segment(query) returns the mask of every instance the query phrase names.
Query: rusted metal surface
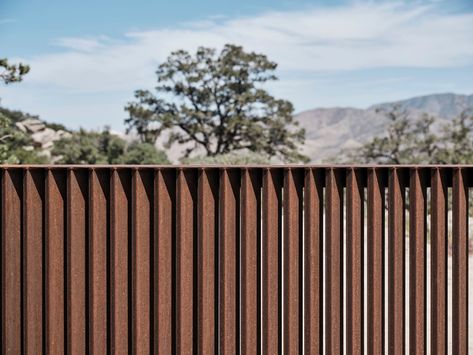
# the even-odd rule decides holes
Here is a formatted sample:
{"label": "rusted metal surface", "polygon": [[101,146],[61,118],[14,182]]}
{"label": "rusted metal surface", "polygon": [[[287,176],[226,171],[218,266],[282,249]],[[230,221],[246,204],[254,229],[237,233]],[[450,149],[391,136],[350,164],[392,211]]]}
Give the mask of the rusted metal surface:
{"label": "rusted metal surface", "polygon": [[302,297],[302,230],[303,226],[302,219],[302,205],[303,171],[299,169],[286,169],[284,177],[284,242],[283,250],[284,258],[284,293],[283,297],[284,315],[284,320],[283,324],[284,330],[284,353],[291,354],[302,353]]}
{"label": "rusted metal surface", "polygon": [[[1,229],[1,330],[0,345],[2,354],[72,353],[209,354],[255,354],[297,353],[405,354],[408,339],[410,353],[468,353],[468,246],[469,190],[472,186],[472,166],[179,166],[4,166],[0,175]],[[448,299],[448,232],[452,230],[452,299]],[[450,188],[452,192],[451,221],[447,217]],[[447,303],[452,302],[452,324],[448,322]],[[447,331],[452,333],[452,344],[448,343]],[[430,310],[427,290],[431,288]],[[430,242],[431,258],[427,266]]]}
{"label": "rusted metal surface", "polygon": [[388,257],[388,313],[388,340],[389,354],[404,354],[405,350],[405,326],[404,322],[405,302],[405,283],[404,279],[405,267],[405,260],[404,256],[405,246],[405,189],[403,169],[394,168],[389,171],[388,209],[389,213],[388,229],[389,233],[388,248],[389,252]]}
{"label": "rusted metal surface", "polygon": [[239,214],[239,186],[240,178],[239,171],[231,169],[223,169],[220,175],[220,200],[219,205],[220,211],[219,260],[220,281],[219,286],[219,294],[220,298],[219,307],[219,324],[220,326],[219,333],[220,353],[237,353],[238,341],[238,275]]}
{"label": "rusted metal surface", "polygon": [[425,171],[422,169],[414,169],[410,171],[409,194],[409,215],[410,219],[409,228],[409,265],[409,289],[410,297],[409,322],[410,336],[409,345],[411,354],[418,354],[426,352],[426,269],[426,243],[427,239],[426,222],[426,206],[427,198],[426,194]]}
{"label": "rusted metal surface", "polygon": [[42,326],[43,318],[43,302],[42,285],[43,265],[42,261],[43,257],[43,212],[42,202],[44,198],[44,176],[42,171],[25,171],[23,188],[24,192],[23,208],[24,210],[24,232],[25,240],[23,244],[24,261],[23,278],[25,280],[24,291],[24,310],[23,319],[27,326],[22,330],[25,338],[24,350],[28,354],[34,354],[37,349],[43,349],[43,330]]}
{"label": "rusted metal surface", "polygon": [[[64,259],[65,239],[65,206],[66,188],[65,171],[48,171],[46,177],[46,204],[45,208],[46,230],[45,242],[46,248],[46,309],[45,313],[46,319],[46,351],[52,353],[59,353],[65,350],[65,341],[64,334],[65,320],[64,307],[65,301],[64,292],[65,286],[64,281],[65,257]],[[105,256],[96,259],[97,263],[106,264],[106,260]],[[106,300],[102,298],[103,304],[106,308]],[[96,303],[97,309],[101,308]],[[105,280],[105,269],[103,275]]]}
{"label": "rusted metal surface", "polygon": [[109,177],[109,171],[102,169],[90,170],[89,181],[89,204],[90,208],[89,215],[89,228],[88,243],[89,255],[88,300],[89,315],[88,340],[89,338],[88,350],[94,353],[103,353],[107,351],[107,257],[108,215],[107,210],[109,191],[108,187]]}
{"label": "rusted metal surface", "polygon": [[150,332],[152,303],[150,299],[151,292],[150,288],[151,272],[151,265],[150,261],[152,249],[152,234],[154,219],[151,218],[153,214],[152,205],[152,197],[153,181],[154,177],[148,169],[133,171],[132,180],[132,209],[133,213],[132,218],[132,256],[131,260],[132,266],[132,345],[133,353],[140,354],[147,353],[150,348]]}
{"label": "rusted metal surface", "polygon": [[347,188],[346,192],[347,204],[346,203],[347,213],[346,251],[347,287],[346,313],[347,345],[347,353],[360,355],[364,353],[364,308],[363,304],[364,294],[363,278],[364,268],[364,188],[363,190],[365,176],[364,171],[357,169],[350,169],[347,173]]}
{"label": "rusted metal surface", "polygon": [[452,193],[453,207],[453,283],[452,287],[453,317],[452,321],[453,353],[458,354],[468,354],[468,186],[468,173],[466,169],[456,168],[453,172],[453,189]]}
{"label": "rusted metal surface", "polygon": [[325,182],[324,170],[307,168],[305,175],[304,212],[304,226],[305,230],[304,251],[305,290],[304,299],[305,304],[304,321],[304,330],[305,352],[308,354],[318,354],[322,352],[323,344],[323,321],[322,317],[323,311],[323,219],[323,189]]}
{"label": "rusted metal surface", "polygon": [[[66,279],[67,285],[67,337],[68,351],[71,353],[85,353],[87,346],[86,340],[87,318],[86,310],[87,298],[87,278],[86,274],[87,266],[87,246],[88,212],[87,208],[88,204],[88,172],[84,170],[77,171],[69,170],[68,175],[67,198],[67,275]],[[116,291],[126,295],[127,290],[124,290],[124,286],[120,285]],[[126,323],[116,326],[120,328],[118,331],[122,331],[122,327],[126,330]],[[121,268],[127,264],[118,266]],[[127,212],[125,206],[123,211]],[[118,272],[118,268],[113,270]]]}
{"label": "rusted metal surface", "polygon": [[173,305],[175,301],[176,297],[173,290],[175,285],[175,268],[174,264],[175,258],[175,244],[176,236],[175,221],[176,201],[175,197],[176,185],[176,172],[172,170],[157,170],[155,180],[155,200],[154,202],[156,214],[155,227],[156,225],[154,262],[155,270],[153,282],[155,286],[154,293],[154,312],[155,325],[153,336],[155,336],[154,352],[159,354],[163,353],[166,354],[171,353],[175,345],[173,338],[175,322],[173,314],[175,309]]}
{"label": "rusted metal surface", "polygon": [[111,266],[110,270],[111,318],[110,330],[111,334],[111,349],[113,353],[123,354],[127,352],[129,344],[128,338],[129,334],[128,319],[128,314],[129,310],[128,306],[129,290],[128,269],[131,264],[129,257],[131,251],[129,247],[128,236],[131,230],[130,221],[128,217],[129,213],[129,203],[131,195],[131,172],[127,171],[115,171],[110,172],[112,173],[111,179],[110,226],[110,260]]}
{"label": "rusted metal surface", "polygon": [[198,193],[198,224],[199,226],[198,235],[198,317],[199,321],[198,326],[198,345],[199,353],[206,354],[214,354],[217,348],[216,340],[216,321],[215,317],[216,311],[216,269],[215,250],[218,232],[218,171],[212,170],[202,170],[199,172]]}
{"label": "rusted metal surface", "polygon": [[197,175],[197,171],[188,171],[180,170],[177,174],[176,199],[177,199],[176,228],[176,288],[175,292],[176,300],[176,324],[175,329],[176,345],[176,352],[180,354],[189,354],[193,352],[194,346],[194,331],[195,305],[196,301],[194,295],[194,269],[195,265],[194,260],[195,251],[196,219]]}
{"label": "rusted metal surface", "polygon": [[22,220],[21,203],[23,195],[21,186],[22,172],[18,170],[3,171],[2,178],[2,269],[2,353],[7,354],[21,353],[22,345],[21,289],[21,265],[22,261],[21,254]]}
{"label": "rusted metal surface", "polygon": [[261,310],[259,300],[260,294],[260,290],[259,286],[261,281],[260,276],[261,269],[260,265],[261,219],[260,211],[261,207],[261,198],[260,193],[262,178],[260,171],[250,170],[246,169],[242,171],[241,202],[241,297],[241,352],[247,354],[256,354],[261,346],[259,333],[260,335],[261,324],[259,315]]}
{"label": "rusted metal surface", "polygon": [[432,202],[431,223],[431,325],[432,329],[431,338],[431,352],[435,354],[447,354],[448,331],[447,326],[448,319],[447,314],[447,285],[448,279],[447,275],[448,245],[448,204],[447,173],[444,169],[436,168],[431,171],[431,198]]}
{"label": "rusted metal surface", "polygon": [[367,352],[370,354],[379,354],[383,352],[385,335],[384,332],[384,274],[384,230],[384,190],[383,171],[374,168],[368,169],[367,208],[368,208],[367,215],[367,267],[368,281],[367,313],[368,335]]}
{"label": "rusted metal surface", "polygon": [[280,294],[281,290],[280,283],[280,261],[279,248],[282,232],[281,227],[282,179],[281,170],[265,169],[263,173],[263,205],[262,209],[263,219],[263,233],[262,254],[263,258],[262,267],[263,280],[262,285],[262,326],[263,348],[264,354],[273,354],[278,353],[280,346]]}
{"label": "rusted metal surface", "polygon": [[326,305],[325,312],[326,317],[325,322],[326,327],[325,332],[326,349],[329,354],[335,354],[342,353],[343,349],[343,273],[343,191],[344,171],[339,169],[329,169],[326,173],[326,209],[325,264],[326,268],[325,275],[326,279],[325,294]]}

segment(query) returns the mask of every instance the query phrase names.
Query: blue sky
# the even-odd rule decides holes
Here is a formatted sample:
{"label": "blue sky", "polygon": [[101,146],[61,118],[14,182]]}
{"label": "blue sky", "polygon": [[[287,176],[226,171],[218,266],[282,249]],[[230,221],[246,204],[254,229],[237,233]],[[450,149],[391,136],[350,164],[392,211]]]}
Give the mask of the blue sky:
{"label": "blue sky", "polygon": [[341,106],[366,107],[375,103],[440,92],[473,93],[473,1],[358,1],[250,0],[228,1],[223,0],[181,1],[109,0],[105,1],[15,0],[0,0],[0,56],[29,63],[33,69],[23,83],[0,88],[1,105],[38,114],[46,120],[60,122],[72,127],[99,128],[107,124],[118,130],[123,129],[124,105],[131,100],[135,89],[154,87],[154,69],[174,49],[183,48],[193,50],[200,45],[220,48],[224,43],[242,44],[247,49],[264,53],[280,64],[277,73],[280,80],[267,87],[274,95],[289,99],[294,103],[297,111],[318,107]]}

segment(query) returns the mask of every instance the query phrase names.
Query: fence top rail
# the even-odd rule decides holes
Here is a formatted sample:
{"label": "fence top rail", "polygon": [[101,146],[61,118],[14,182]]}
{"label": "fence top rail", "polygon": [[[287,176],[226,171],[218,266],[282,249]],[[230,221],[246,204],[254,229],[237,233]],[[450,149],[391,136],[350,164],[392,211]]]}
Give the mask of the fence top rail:
{"label": "fence top rail", "polygon": [[91,169],[151,169],[218,169],[307,169],[401,169],[405,168],[412,169],[440,169],[473,168],[473,164],[448,164],[443,165],[437,164],[422,164],[418,165],[412,164],[401,164],[397,165],[391,164],[273,164],[275,165],[267,164],[236,165],[214,164],[198,164],[184,165],[180,164],[172,165],[112,165],[100,164],[96,165],[86,164],[56,165],[50,164],[0,164],[0,169]]}

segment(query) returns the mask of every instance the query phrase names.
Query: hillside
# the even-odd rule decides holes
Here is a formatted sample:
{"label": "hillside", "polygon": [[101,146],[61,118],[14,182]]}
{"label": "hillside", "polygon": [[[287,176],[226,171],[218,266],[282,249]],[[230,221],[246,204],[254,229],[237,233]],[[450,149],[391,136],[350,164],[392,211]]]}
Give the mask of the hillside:
{"label": "hillside", "polygon": [[473,95],[461,95],[446,93],[416,97],[394,102],[376,104],[364,109],[345,107],[319,108],[302,112],[295,116],[302,127],[306,129],[306,143],[303,149],[305,154],[309,156],[314,164],[335,158],[340,150],[354,148],[376,136],[382,135],[389,123],[385,116],[376,110],[381,109],[388,110],[393,107],[398,107],[411,113],[413,117],[423,112],[436,116],[443,121],[451,120],[467,108],[473,108]]}
{"label": "hillside", "polygon": [[[306,143],[303,148],[304,153],[310,157],[312,163],[328,162],[336,160],[341,151],[357,147],[376,136],[380,136],[385,132],[389,122],[379,109],[388,110],[393,107],[398,107],[411,113],[413,117],[424,112],[429,113],[439,118],[441,123],[452,119],[468,108],[473,108],[473,95],[460,95],[448,93],[416,97],[394,102],[376,104],[364,109],[345,107],[319,108],[302,112],[295,116],[302,127],[306,129]],[[68,130],[61,125],[48,123],[35,116],[0,108],[0,113],[9,116],[16,127],[30,136],[32,140],[32,149],[38,149],[42,151],[42,155],[49,157],[54,142],[64,136],[70,134]],[[166,152],[171,161],[177,162],[185,146],[175,145]],[[127,136],[123,134],[118,135],[128,141],[133,139],[133,136]],[[157,145],[161,147],[166,137],[160,137]]]}

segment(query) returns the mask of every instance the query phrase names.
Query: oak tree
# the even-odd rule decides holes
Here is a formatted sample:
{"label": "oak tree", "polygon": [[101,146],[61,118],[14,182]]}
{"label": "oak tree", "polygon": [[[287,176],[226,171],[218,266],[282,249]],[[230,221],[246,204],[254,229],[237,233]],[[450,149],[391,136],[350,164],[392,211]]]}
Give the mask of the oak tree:
{"label": "oak tree", "polygon": [[135,91],[135,101],[129,103],[126,107],[129,116],[125,121],[128,131],[135,131],[143,142],[154,144],[160,135],[167,131],[166,148],[176,143],[187,146],[183,157],[188,157],[192,152],[210,157],[224,155],[233,152],[255,152],[270,158],[274,158],[285,161],[303,161],[307,159],[298,150],[298,146],[304,142],[305,134],[304,130],[299,128],[293,117],[293,105],[288,101],[276,98],[263,88],[264,84],[276,80],[275,72],[277,65],[262,54],[244,51],[240,46],[227,44],[218,54],[215,49],[200,47],[193,56],[185,50],[174,51],[156,70],[157,84],[155,93],[145,90]]}

